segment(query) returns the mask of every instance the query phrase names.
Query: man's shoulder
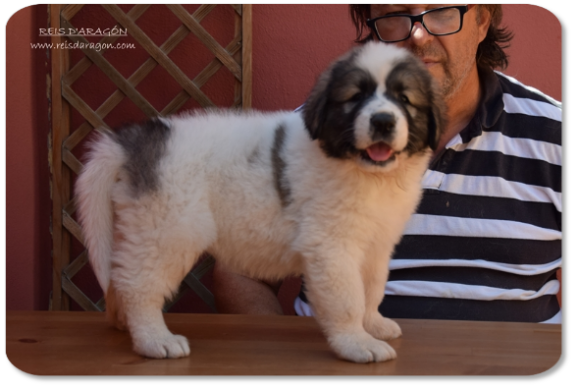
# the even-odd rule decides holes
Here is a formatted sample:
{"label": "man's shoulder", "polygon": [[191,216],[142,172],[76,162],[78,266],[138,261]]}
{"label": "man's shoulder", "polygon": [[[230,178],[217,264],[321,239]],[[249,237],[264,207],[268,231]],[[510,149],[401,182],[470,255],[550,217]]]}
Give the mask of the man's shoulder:
{"label": "man's shoulder", "polygon": [[534,88],[525,85],[514,78],[495,71],[499,85],[496,97],[500,102],[501,109],[494,126],[487,128],[481,137],[497,137],[496,133],[501,133],[507,141],[507,146],[506,150],[508,154],[528,159],[544,161],[556,165],[561,165],[562,123],[561,103]]}
{"label": "man's shoulder", "polygon": [[526,85],[513,77],[497,71],[494,71],[498,77],[502,91],[506,99],[510,98],[516,100],[527,99],[528,103],[533,104],[538,107],[543,106],[539,103],[544,103],[543,107],[547,110],[552,110],[552,112],[561,112],[562,106],[561,102],[544,93],[536,88]]}

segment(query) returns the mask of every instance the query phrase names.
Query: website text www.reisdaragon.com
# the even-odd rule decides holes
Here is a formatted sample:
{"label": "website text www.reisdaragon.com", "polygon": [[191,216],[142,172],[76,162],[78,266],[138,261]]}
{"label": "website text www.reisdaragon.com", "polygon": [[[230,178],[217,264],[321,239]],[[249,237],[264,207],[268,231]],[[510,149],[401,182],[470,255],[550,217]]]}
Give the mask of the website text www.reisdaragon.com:
{"label": "website text www.reisdaragon.com", "polygon": [[30,43],[32,49],[92,49],[97,51],[113,49],[134,49],[136,48],[135,44],[129,43],[93,43],[89,42],[85,43],[81,42],[63,42],[59,43]]}

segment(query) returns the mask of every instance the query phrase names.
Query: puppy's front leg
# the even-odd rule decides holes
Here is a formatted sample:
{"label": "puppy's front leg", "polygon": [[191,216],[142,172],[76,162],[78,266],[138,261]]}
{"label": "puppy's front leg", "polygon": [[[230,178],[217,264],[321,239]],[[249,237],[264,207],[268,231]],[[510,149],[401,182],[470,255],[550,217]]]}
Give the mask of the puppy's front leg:
{"label": "puppy's front leg", "polygon": [[365,329],[363,324],[365,309],[365,295],[359,260],[363,254],[355,254],[350,250],[335,247],[330,250],[321,250],[315,256],[306,256],[305,275],[305,281],[307,288],[307,296],[313,307],[315,316],[328,339],[329,344],[336,354],[345,359],[360,363],[384,361],[396,358],[396,351],[385,342],[372,337]]}
{"label": "puppy's front leg", "polygon": [[365,302],[364,329],[374,337],[381,340],[390,340],[401,336],[402,332],[398,324],[394,321],[381,315],[378,308],[384,298],[385,288],[389,272],[388,268],[389,262],[389,256],[386,255],[392,251],[385,248],[378,256],[368,256],[362,272],[365,291]]}

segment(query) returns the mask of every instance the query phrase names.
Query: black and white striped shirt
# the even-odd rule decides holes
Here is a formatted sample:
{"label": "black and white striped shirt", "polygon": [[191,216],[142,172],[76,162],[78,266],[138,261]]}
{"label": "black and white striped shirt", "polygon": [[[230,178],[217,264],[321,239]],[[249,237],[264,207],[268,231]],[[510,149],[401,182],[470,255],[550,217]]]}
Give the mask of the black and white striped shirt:
{"label": "black and white striped shirt", "polygon": [[[525,86],[514,79],[497,72],[479,70],[485,97],[469,126],[448,143],[445,151],[434,160],[423,178],[424,195],[418,210],[412,217],[390,263],[390,274],[380,311],[387,317],[531,322],[561,322],[561,314],[556,295],[561,287],[555,275],[562,262],[562,187],[561,104],[534,89]],[[295,302],[295,309],[298,315],[313,315],[302,290]]]}

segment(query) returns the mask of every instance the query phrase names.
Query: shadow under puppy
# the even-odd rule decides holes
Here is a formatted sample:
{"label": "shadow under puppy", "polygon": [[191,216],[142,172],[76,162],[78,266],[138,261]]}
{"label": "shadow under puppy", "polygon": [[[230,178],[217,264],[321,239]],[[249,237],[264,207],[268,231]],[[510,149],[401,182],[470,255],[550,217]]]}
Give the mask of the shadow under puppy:
{"label": "shadow under puppy", "polygon": [[108,317],[120,328],[129,328],[135,352],[152,358],[177,358],[190,355],[188,340],[167,330],[161,310],[165,301],[172,296],[201,253],[207,252],[235,271],[252,277],[276,279],[303,274],[315,316],[336,355],[355,362],[383,361],[397,357],[395,351],[384,341],[402,335],[397,323],[378,314],[378,306],[383,299],[390,257],[421,197],[421,181],[442,129],[442,103],[422,62],[404,50],[381,43],[370,43],[346,53],[323,72],[301,112],[248,112],[217,110],[201,111],[129,125],[116,132],[103,131],[90,146],[89,159],[76,183],[80,219],[93,269],[106,296]]}

